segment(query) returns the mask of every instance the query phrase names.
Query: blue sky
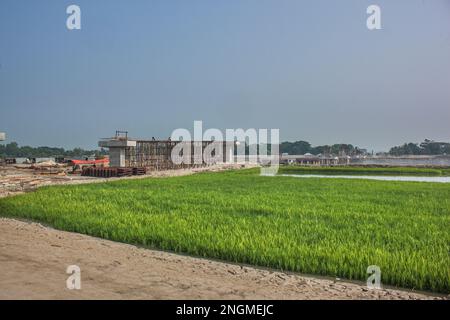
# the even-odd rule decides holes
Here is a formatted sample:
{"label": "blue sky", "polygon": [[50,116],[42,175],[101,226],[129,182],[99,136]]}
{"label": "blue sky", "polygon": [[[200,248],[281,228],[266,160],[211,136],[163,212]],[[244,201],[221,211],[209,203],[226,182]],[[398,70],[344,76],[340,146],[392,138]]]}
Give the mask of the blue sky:
{"label": "blue sky", "polygon": [[[132,136],[167,138],[175,128],[192,128],[194,120],[203,120],[205,128],[279,128],[282,140],[306,140],[316,145],[346,142],[378,151],[408,141],[420,141],[426,138],[450,141],[450,0],[400,0],[394,1],[366,0],[291,0],[189,0],[107,1],[99,0],[45,1],[1,0],[0,8],[0,131],[7,131],[9,140],[33,146],[43,145],[94,148],[99,138],[112,135],[116,129],[128,130]],[[377,3],[382,9],[382,30],[370,31],[366,28],[366,7]],[[71,4],[80,5],[82,14],[82,30],[70,31],[66,28],[66,7]]]}

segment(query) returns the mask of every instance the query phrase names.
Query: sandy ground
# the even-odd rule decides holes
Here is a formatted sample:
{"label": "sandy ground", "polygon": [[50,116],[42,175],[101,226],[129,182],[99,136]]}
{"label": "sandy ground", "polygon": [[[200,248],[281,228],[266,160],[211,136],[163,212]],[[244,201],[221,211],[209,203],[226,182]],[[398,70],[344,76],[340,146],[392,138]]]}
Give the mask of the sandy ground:
{"label": "sandy ground", "polygon": [[[328,279],[322,279],[231,264],[135,247],[78,234],[59,231],[38,224],[3,218],[0,218],[0,299],[438,299],[447,298],[399,290],[368,290],[364,285]],[[66,272],[68,265],[78,265],[81,270],[81,290],[68,290],[65,282],[69,276]]]}

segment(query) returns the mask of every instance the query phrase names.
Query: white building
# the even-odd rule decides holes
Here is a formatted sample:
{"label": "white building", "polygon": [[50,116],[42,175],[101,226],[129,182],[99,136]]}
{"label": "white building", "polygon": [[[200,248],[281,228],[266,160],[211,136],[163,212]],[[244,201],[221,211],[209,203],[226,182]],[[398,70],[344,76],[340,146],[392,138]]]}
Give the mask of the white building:
{"label": "white building", "polygon": [[2,132],[0,132],[0,141],[2,141],[6,140],[6,133]]}

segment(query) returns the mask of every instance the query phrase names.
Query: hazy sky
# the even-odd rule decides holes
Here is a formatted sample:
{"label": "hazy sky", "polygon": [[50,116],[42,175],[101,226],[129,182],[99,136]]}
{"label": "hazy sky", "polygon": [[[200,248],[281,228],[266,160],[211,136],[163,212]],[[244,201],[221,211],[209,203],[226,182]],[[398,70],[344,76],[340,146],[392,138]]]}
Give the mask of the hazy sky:
{"label": "hazy sky", "polygon": [[[42,145],[95,148],[99,137],[112,136],[116,129],[128,130],[133,137],[168,137],[175,128],[192,128],[194,120],[202,120],[206,128],[279,128],[282,140],[306,140],[315,145],[346,142],[378,151],[408,141],[420,141],[426,138],[450,141],[450,0],[405,0],[401,1],[363,0],[291,0],[186,0],[110,1],[96,0],[46,1],[0,0],[0,131],[7,131],[8,140],[34,146]],[[366,26],[366,7],[377,3],[382,9],[382,30],[369,31]],[[70,31],[66,28],[66,6],[77,3],[81,8],[82,30]]]}

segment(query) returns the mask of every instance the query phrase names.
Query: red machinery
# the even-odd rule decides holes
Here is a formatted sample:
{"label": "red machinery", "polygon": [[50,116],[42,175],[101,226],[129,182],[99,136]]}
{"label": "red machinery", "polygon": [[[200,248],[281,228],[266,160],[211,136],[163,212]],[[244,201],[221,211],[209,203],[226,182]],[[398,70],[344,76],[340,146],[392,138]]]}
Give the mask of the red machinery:
{"label": "red machinery", "polygon": [[106,166],[106,164],[109,164],[109,159],[105,158],[104,159],[92,160],[70,160],[69,163],[74,166],[80,166],[80,167],[85,165],[98,166]]}
{"label": "red machinery", "polygon": [[103,159],[93,160],[69,160],[69,166],[70,164],[73,168],[73,172],[75,173],[79,170],[83,170],[83,168],[88,167],[105,167],[109,166],[109,161],[108,157]]}

